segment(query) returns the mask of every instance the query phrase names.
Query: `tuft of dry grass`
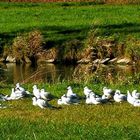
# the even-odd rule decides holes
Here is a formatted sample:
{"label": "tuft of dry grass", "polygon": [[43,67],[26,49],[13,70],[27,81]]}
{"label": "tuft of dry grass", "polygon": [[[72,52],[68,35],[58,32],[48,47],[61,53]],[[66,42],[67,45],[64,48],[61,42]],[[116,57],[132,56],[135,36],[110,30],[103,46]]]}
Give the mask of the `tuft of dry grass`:
{"label": "tuft of dry grass", "polygon": [[18,63],[23,62],[27,62],[27,59],[29,59],[28,62],[36,63],[37,61],[38,55],[41,51],[42,53],[42,48],[43,38],[41,34],[41,32],[36,30],[36,31],[29,32],[28,34],[24,34],[16,37],[13,41],[12,47],[6,47],[4,48],[4,52],[3,54],[5,57],[9,55],[11,55],[16,58],[16,62]]}
{"label": "tuft of dry grass", "polygon": [[116,35],[112,35],[104,36],[100,35],[100,30],[97,29],[97,30],[90,31],[86,41],[84,50],[83,51],[83,58],[88,58],[91,62],[96,59],[100,59],[101,60],[107,58],[113,59],[114,58],[126,58],[124,57],[131,59],[131,63],[135,63],[139,64],[140,56],[140,40],[130,35],[126,36],[124,40],[123,41],[119,41],[117,33]]}
{"label": "tuft of dry grass", "polygon": [[139,63],[140,57],[140,40],[133,38],[135,37],[128,36],[125,43],[126,44],[125,53],[126,57],[129,57],[133,62],[138,63]]}

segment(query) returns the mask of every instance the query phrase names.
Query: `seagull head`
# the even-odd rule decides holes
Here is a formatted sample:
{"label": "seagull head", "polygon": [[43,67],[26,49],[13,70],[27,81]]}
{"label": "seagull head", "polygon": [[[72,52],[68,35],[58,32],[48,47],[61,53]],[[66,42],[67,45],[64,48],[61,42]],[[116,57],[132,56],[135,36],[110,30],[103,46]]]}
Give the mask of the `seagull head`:
{"label": "seagull head", "polygon": [[45,89],[41,89],[41,92],[45,92]]}
{"label": "seagull head", "polygon": [[120,90],[117,89],[115,92],[115,94],[119,94],[118,95],[120,94]]}
{"label": "seagull head", "polygon": [[129,90],[127,90],[127,94],[130,95],[131,95]]}
{"label": "seagull head", "polygon": [[71,86],[68,86],[67,89],[70,90],[71,88]]}
{"label": "seagull head", "polygon": [[37,85],[33,85],[33,89],[37,89]]}
{"label": "seagull head", "polygon": [[132,93],[137,93],[137,90],[133,90]]}
{"label": "seagull head", "polygon": [[20,84],[18,83],[17,82],[16,87],[20,87]]}
{"label": "seagull head", "polygon": [[88,89],[87,85],[85,88],[84,86],[84,89]]}
{"label": "seagull head", "polygon": [[108,87],[103,87],[103,90],[106,90],[107,88]]}
{"label": "seagull head", "polygon": [[66,94],[63,94],[62,97],[67,97]]}
{"label": "seagull head", "polygon": [[32,100],[35,101],[38,99],[35,97],[33,97]]}

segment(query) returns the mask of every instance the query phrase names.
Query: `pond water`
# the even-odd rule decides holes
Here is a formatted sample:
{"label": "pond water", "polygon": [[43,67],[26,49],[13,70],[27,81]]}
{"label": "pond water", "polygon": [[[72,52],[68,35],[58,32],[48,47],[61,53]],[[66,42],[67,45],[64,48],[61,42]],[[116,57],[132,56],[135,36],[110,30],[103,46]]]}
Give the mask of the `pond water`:
{"label": "pond water", "polygon": [[1,82],[7,83],[14,84],[18,82],[23,83],[28,83],[35,82],[33,83],[41,82],[45,82],[54,83],[58,81],[67,80],[71,80],[75,79],[79,81],[82,80],[86,80],[88,76],[90,78],[91,75],[97,78],[98,81],[98,79],[103,80],[101,79],[113,81],[117,79],[119,80],[123,80],[127,77],[134,76],[140,72],[140,67],[129,65],[124,65],[126,66],[120,65],[115,66],[113,65],[105,66],[105,65],[93,67],[93,65],[91,68],[91,65],[87,65],[83,64],[75,66],[71,65],[57,65],[45,63],[42,63],[35,67],[33,67],[29,64],[25,64],[17,65],[12,63],[9,63],[5,64],[0,64],[0,78]]}
{"label": "pond water", "polygon": [[0,67],[0,80],[7,83],[12,83],[14,84],[18,82],[22,83],[37,82],[49,82],[49,83],[61,80],[71,80],[73,71],[75,67],[73,66],[57,65],[44,63],[37,65],[39,66],[34,66],[34,67],[29,64],[23,64],[17,65],[13,63],[8,63],[6,64],[1,64]]}

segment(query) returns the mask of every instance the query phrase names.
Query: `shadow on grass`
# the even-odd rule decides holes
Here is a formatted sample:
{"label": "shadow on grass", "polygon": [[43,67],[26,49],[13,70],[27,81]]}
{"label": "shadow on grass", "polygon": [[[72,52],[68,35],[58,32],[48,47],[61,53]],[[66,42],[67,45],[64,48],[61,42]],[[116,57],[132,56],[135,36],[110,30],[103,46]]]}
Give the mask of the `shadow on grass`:
{"label": "shadow on grass", "polygon": [[65,42],[68,40],[77,39],[82,40],[86,37],[86,33],[89,31],[89,27],[74,27],[57,26],[46,26],[42,27],[39,27],[29,28],[13,31],[15,32],[10,32],[0,33],[0,41],[1,39],[0,45],[3,46],[6,44],[12,44],[13,40],[16,36],[21,35],[25,33],[27,33],[33,30],[39,30],[41,31],[44,38],[44,42],[43,47],[44,49],[48,49],[53,47],[60,46]]}
{"label": "shadow on grass", "polygon": [[97,29],[97,28],[101,30],[101,34],[104,35],[111,35],[115,33],[123,34],[128,35],[134,33],[140,33],[140,24],[128,22],[124,22],[126,23],[116,24],[102,25],[93,25],[92,29],[95,30],[93,29]]}
{"label": "shadow on grass", "polygon": [[[86,38],[89,31],[91,27],[89,26],[74,26],[76,27],[70,26],[69,27],[63,26],[43,26],[41,27],[27,28],[23,29],[8,33],[0,33],[0,45],[3,46],[6,44],[12,44],[13,39],[19,34],[19,35],[24,33],[29,32],[33,30],[40,30],[42,33],[44,37],[44,42],[45,42],[43,46],[44,49],[48,49],[53,47],[60,46],[66,42],[75,39],[82,40]],[[136,33],[140,33],[140,24],[128,22],[123,22],[125,23],[118,24],[100,25],[93,25],[92,29],[94,30],[96,29],[100,29],[100,35],[104,36],[107,35],[120,34],[120,38],[122,33],[122,35],[126,35]],[[64,51],[63,48],[60,47],[60,52]],[[63,54],[62,52],[61,54]]]}

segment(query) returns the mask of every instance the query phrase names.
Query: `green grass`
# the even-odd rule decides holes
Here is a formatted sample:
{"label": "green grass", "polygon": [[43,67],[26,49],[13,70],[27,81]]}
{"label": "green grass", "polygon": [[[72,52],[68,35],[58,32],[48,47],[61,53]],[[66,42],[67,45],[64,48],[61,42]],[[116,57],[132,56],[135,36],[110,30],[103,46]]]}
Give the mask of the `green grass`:
{"label": "green grass", "polygon": [[97,28],[101,29],[101,33],[103,36],[115,34],[119,34],[120,38],[124,38],[128,34],[138,37],[140,37],[140,26],[139,16],[140,14],[139,5],[95,5],[91,3],[86,5],[86,3],[81,5],[78,3],[4,3],[0,2],[0,34],[1,44],[12,41],[14,37],[22,33],[31,31],[35,29],[39,29],[43,33],[46,43],[50,46],[63,43],[65,41],[77,38],[81,40],[85,39],[90,29],[97,29]]}
{"label": "green grass", "polygon": [[[126,140],[140,139],[140,124],[139,117],[140,113],[140,108],[134,107],[126,102],[122,103],[109,103],[101,105],[86,105],[82,99],[79,105],[61,106],[60,108],[57,104],[57,98],[49,102],[57,109],[41,109],[32,105],[31,97],[27,99],[19,100],[15,101],[1,102],[3,104],[9,107],[6,109],[0,109],[0,124],[1,140],[6,140],[10,139],[11,140],[26,139],[31,140],[36,139],[34,140],[59,139],[74,139],[72,140],[79,139],[99,139],[103,140],[106,139],[121,140],[128,139]],[[81,84],[75,83],[67,83],[63,83],[51,84],[38,84],[39,88],[43,87],[49,91],[57,97],[59,97],[66,92],[67,85],[71,85],[74,91],[79,95],[83,96],[83,86],[87,85],[99,94],[102,94],[102,90],[103,84],[94,84],[96,83],[89,84],[79,83]],[[136,89],[140,90],[139,85],[129,85],[125,86],[116,85],[108,86],[114,89],[118,88],[125,93],[127,89],[131,90]],[[8,86],[1,85],[0,91],[6,94],[10,94],[11,88],[15,85],[6,85]],[[25,84],[24,87],[30,91],[32,90],[32,84]]]}

